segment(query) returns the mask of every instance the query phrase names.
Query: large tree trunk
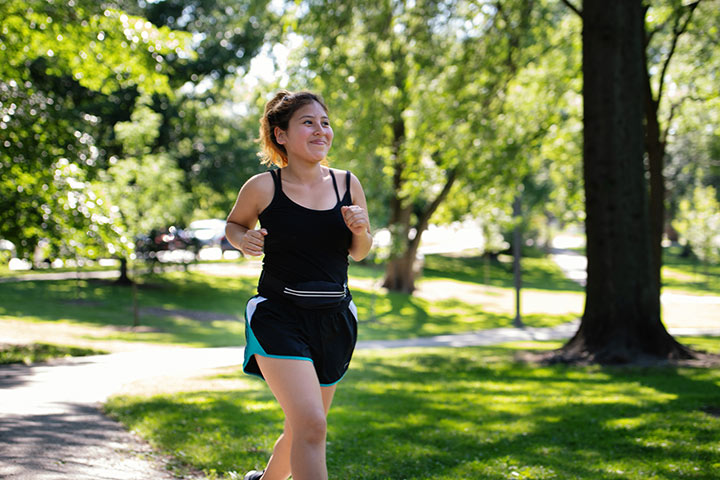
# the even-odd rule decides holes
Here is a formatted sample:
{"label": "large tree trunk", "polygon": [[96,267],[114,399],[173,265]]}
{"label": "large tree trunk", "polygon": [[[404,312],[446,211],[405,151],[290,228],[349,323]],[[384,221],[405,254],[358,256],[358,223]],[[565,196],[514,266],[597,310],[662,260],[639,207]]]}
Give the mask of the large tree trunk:
{"label": "large tree trunk", "polygon": [[653,276],[647,192],[644,167],[643,96],[643,9],[641,0],[585,0],[583,11],[584,143],[584,176],[586,200],[587,270],[586,305],[579,330],[560,352],[560,359],[569,361],[586,360],[602,363],[621,363],[638,361],[645,357],[677,358],[689,356],[689,352],[669,335],[661,322],[659,290]]}

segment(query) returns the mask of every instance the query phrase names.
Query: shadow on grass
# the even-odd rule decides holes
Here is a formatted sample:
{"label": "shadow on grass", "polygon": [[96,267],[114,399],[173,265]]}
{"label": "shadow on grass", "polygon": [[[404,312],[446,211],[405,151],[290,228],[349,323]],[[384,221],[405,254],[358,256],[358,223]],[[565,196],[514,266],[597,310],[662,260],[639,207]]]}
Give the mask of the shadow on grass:
{"label": "shadow on grass", "polygon": [[[507,348],[484,347],[461,349],[418,349],[401,352],[370,352],[358,355],[349,374],[339,386],[329,420],[328,457],[330,477],[348,479],[438,479],[479,478],[495,480],[511,478],[540,479],[576,478],[607,479],[687,478],[709,480],[717,478],[719,418],[708,413],[720,405],[720,374],[710,369],[644,368],[574,368],[563,366],[540,367],[511,363]],[[263,466],[282,425],[282,413],[261,381],[249,391],[198,392],[150,399],[123,399],[111,408],[129,427],[145,432],[170,452],[184,451],[186,461],[199,468],[217,468],[219,474]]]}
{"label": "shadow on grass", "polygon": [[[132,289],[101,280],[34,281],[0,284],[0,315],[32,321],[68,322],[101,327],[110,326],[116,330],[105,335],[103,339],[185,344],[197,346],[222,346],[244,344],[244,327],[242,317],[246,301],[255,293],[256,279],[244,277],[227,278],[195,273],[178,272],[144,277],[138,287],[138,302],[141,313],[139,328],[133,330]],[[490,313],[482,310],[482,305],[465,303],[456,299],[430,301],[405,294],[395,293],[380,294],[356,289],[352,294],[360,314],[360,340],[397,339],[448,334],[511,326],[512,318],[508,315]],[[553,326],[573,319],[572,315],[535,315],[524,318],[528,326]],[[214,312],[239,321],[212,319],[212,315],[198,315],[204,312]]]}
{"label": "shadow on grass", "polygon": [[[501,262],[496,259],[489,260],[482,256],[466,257],[452,257],[440,255],[426,255],[423,273],[423,279],[442,278],[448,278],[468,282],[483,283],[487,273],[489,285],[508,288],[514,288],[512,262]],[[581,292],[585,289],[575,282],[566,278],[560,268],[548,258],[525,258],[523,262],[522,282],[524,288],[558,291],[576,291]]]}
{"label": "shadow on grass", "polygon": [[621,478],[625,479],[674,478],[714,479],[717,472],[717,438],[720,422],[703,411],[704,406],[720,404],[719,375],[702,370],[656,369],[573,369],[561,367],[539,368],[487,364],[485,358],[493,356],[493,349],[483,349],[457,357],[449,350],[442,354],[424,352],[413,358],[377,358],[354,370],[338,394],[331,421],[336,426],[336,435],[356,439],[331,448],[329,454],[337,478],[397,479],[404,478],[481,478],[494,479],[519,478]]}
{"label": "shadow on grass", "polygon": [[0,315],[32,321],[77,323],[98,327],[115,327],[117,332],[102,338],[124,340],[169,343],[182,343],[200,346],[223,346],[244,344],[242,319],[245,303],[255,292],[255,280],[247,278],[222,278],[193,273],[171,273],[160,276],[147,276],[138,285],[138,304],[140,308],[153,307],[166,310],[209,311],[236,317],[239,321],[200,321],[178,314],[140,316],[140,329],[131,332],[133,324],[133,303],[131,287],[117,285],[111,282],[99,280],[35,281],[0,284]]}
{"label": "shadow on grass", "polygon": [[[151,433],[151,443],[165,453],[172,454],[180,464],[186,459],[191,459],[192,467],[207,472],[227,472],[262,468],[272,452],[273,445],[282,429],[284,418],[271,393],[265,387],[244,391],[239,399],[238,392],[196,392],[178,395],[171,398],[156,396],[140,402],[120,396],[112,398],[104,407],[111,417],[121,421],[130,429],[138,432],[147,437]],[[238,452],[242,452],[242,466],[237,462]]]}
{"label": "shadow on grass", "polygon": [[[449,334],[512,326],[513,316],[484,311],[481,304],[469,304],[456,299],[430,301],[410,295],[390,292],[380,295],[370,292],[354,290],[353,299],[358,308],[359,321],[359,340],[389,340]],[[574,320],[577,316],[570,314],[565,315],[526,315],[523,319],[526,325],[532,327],[550,327]]]}

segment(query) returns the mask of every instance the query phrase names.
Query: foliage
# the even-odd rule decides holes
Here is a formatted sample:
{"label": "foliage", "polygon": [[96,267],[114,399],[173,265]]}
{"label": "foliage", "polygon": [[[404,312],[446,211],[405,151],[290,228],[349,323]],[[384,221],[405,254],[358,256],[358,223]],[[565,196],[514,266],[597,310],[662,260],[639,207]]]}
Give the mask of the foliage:
{"label": "foliage", "polygon": [[[192,190],[199,217],[226,211],[247,172],[248,143],[245,124],[227,113],[226,78],[242,73],[272,29],[272,15],[265,0],[241,2],[203,0],[194,2],[70,1],[19,0],[0,4],[3,23],[0,38],[0,229],[0,236],[15,243],[19,257],[29,257],[41,240],[50,242],[55,255],[68,257],[107,250],[108,238],[127,228],[114,225],[113,205],[106,203],[99,226],[94,224],[87,215],[61,208],[57,199],[74,195],[73,191],[58,189],[53,182],[53,173],[67,164],[76,165],[77,182],[89,182],[96,186],[108,177],[107,171],[121,158],[144,158],[144,154],[160,155],[145,161],[166,165],[165,171],[176,172],[179,165],[182,179],[171,173],[172,181],[182,186],[184,198]],[[142,140],[141,144],[149,148],[142,156],[133,151],[123,152],[115,124],[130,121],[136,104],[162,115],[154,131],[152,144]],[[83,251],[71,249],[83,235],[98,244]],[[186,211],[173,217],[173,223],[189,215]],[[108,230],[107,235],[97,235],[96,229]],[[96,191],[88,197],[100,197],[102,193]],[[155,222],[167,221],[167,214]],[[122,245],[130,244],[126,234]]]}
{"label": "foliage", "polygon": [[[339,386],[329,418],[328,468],[331,478],[402,479],[510,478],[541,479],[575,478],[598,479],[618,477],[633,479],[688,477],[711,480],[717,467],[717,436],[720,426],[717,411],[720,377],[716,369],[680,368],[577,368],[529,365],[512,362],[517,349],[557,347],[557,342],[475,348],[357,351],[348,375]],[[263,466],[282,427],[282,412],[263,382],[245,377],[238,368],[190,384],[186,392],[151,396],[115,396],[105,405],[106,411],[181,463],[229,478],[252,468]],[[718,339],[706,343],[718,350]]]}
{"label": "foliage", "polygon": [[90,229],[92,217],[88,212],[95,208],[93,192],[81,192],[80,183],[90,181],[104,161],[107,146],[96,144],[106,130],[104,114],[128,100],[127,91],[170,94],[169,82],[163,68],[163,55],[173,52],[191,57],[192,52],[187,49],[190,35],[155,27],[142,19],[95,2],[76,1],[71,9],[61,2],[28,0],[3,3],[0,7],[3,23],[0,41],[0,108],[2,115],[0,126],[0,170],[3,174],[0,183],[0,235],[16,244],[18,256],[28,256],[43,237],[49,240],[58,254],[77,237]]}
{"label": "foliage", "polygon": [[[542,199],[569,186],[563,204],[577,193],[578,180],[567,181],[566,174],[578,174],[578,157],[566,143],[562,148],[541,148],[542,143],[576,141],[578,130],[558,136],[559,126],[578,105],[577,94],[566,94],[569,75],[578,75],[578,42],[568,44],[564,12],[553,2],[473,2],[469,1],[373,2],[358,0],[340,5],[322,1],[312,2],[289,15],[300,17],[293,27],[306,40],[303,59],[293,75],[306,79],[319,89],[330,103],[337,132],[334,154],[364,179],[374,222],[389,226],[392,237],[389,266],[398,258],[410,257],[429,221],[446,222],[510,206],[516,186],[527,178],[527,187]],[[528,178],[539,170],[546,186],[534,183]]]}
{"label": "foliage", "polygon": [[[660,94],[658,115],[663,130],[661,140],[666,146],[667,155],[664,173],[668,188],[667,199],[669,218],[673,219],[677,213],[680,200],[690,195],[698,178],[716,189],[720,189],[720,171],[718,167],[720,151],[717,147],[720,136],[720,98],[715,79],[720,69],[720,50],[717,38],[720,30],[720,13],[717,0],[705,0],[688,4],[674,0],[653,0],[649,5],[649,9],[646,17],[648,69],[652,79],[652,87],[656,95]],[[678,28],[675,18],[684,19],[691,8],[695,10],[685,32],[679,37],[674,49],[672,41]],[[672,52],[673,57],[666,70],[662,67]],[[657,93],[662,81],[663,92]]]}
{"label": "foliage", "polygon": [[111,255],[117,252],[126,257],[134,253],[135,243],[140,236],[156,229],[171,225],[186,214],[188,208],[189,196],[182,186],[184,178],[183,173],[166,153],[150,153],[158,132],[161,116],[142,103],[141,96],[129,122],[118,122],[115,126],[117,138],[122,142],[124,151],[131,155],[123,159],[111,159],[112,166],[100,174],[97,186],[104,191],[112,206],[114,230],[117,234],[113,242],[107,243],[106,247]]}
{"label": "foliage", "polygon": [[713,264],[720,263],[720,203],[718,199],[716,190],[711,186],[704,186],[697,184],[688,197],[680,201],[678,214],[674,225],[692,249],[693,253],[704,263]]}

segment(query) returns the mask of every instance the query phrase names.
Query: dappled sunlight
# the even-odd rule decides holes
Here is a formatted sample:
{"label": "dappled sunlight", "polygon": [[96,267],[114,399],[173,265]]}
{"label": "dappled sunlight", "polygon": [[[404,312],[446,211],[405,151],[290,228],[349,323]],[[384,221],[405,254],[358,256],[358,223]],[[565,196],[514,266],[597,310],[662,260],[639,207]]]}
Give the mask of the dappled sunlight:
{"label": "dappled sunlight", "polygon": [[[328,461],[332,478],[401,478],[434,479],[475,478],[502,479],[613,478],[624,479],[673,478],[684,475],[710,480],[709,472],[719,452],[716,440],[720,420],[700,410],[701,406],[720,403],[720,375],[710,369],[689,369],[534,366],[512,362],[515,349],[499,347],[382,350],[357,352],[347,377],[340,383],[329,418]],[[184,460],[197,467],[236,470],[263,463],[282,427],[282,414],[263,382],[251,380],[236,392],[203,390],[172,396],[115,399],[112,410],[130,425],[174,448],[183,448]],[[244,378],[239,367],[211,376],[207,380]],[[193,427],[173,424],[178,411],[195,420]]]}

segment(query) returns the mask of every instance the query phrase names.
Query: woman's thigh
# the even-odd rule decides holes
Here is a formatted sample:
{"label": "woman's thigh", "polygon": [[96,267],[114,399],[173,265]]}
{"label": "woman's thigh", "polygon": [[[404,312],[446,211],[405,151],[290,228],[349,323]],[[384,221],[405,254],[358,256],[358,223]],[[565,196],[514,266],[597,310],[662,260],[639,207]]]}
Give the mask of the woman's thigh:
{"label": "woman's thigh", "polygon": [[269,387],[280,404],[291,427],[300,426],[300,422],[317,420],[320,416],[324,419],[330,407],[336,386],[321,387],[312,362],[293,359],[281,359],[256,355],[259,367]]}

